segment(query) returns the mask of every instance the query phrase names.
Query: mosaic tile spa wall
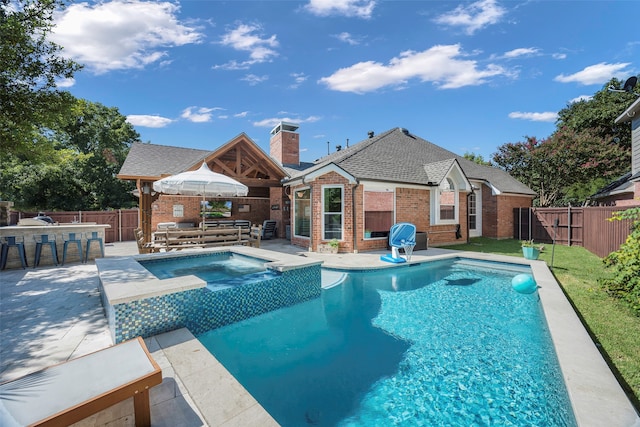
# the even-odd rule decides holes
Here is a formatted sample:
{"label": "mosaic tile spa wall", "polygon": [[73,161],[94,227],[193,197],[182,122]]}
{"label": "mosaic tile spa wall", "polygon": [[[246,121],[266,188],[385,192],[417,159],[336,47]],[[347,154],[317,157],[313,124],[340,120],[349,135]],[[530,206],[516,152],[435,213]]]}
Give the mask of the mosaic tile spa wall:
{"label": "mosaic tile spa wall", "polygon": [[194,335],[271,311],[319,297],[321,292],[321,267],[316,265],[282,272],[277,278],[214,291],[204,288],[143,299],[113,306],[109,305],[103,300],[113,340],[118,343],[140,336],[147,337],[185,327],[189,329]]}

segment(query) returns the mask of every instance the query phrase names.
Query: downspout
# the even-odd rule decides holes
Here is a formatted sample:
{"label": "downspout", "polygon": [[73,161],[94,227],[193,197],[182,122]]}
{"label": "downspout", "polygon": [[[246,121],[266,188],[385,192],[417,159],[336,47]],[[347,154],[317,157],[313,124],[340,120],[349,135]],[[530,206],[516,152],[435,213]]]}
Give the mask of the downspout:
{"label": "downspout", "polygon": [[359,185],[356,181],[356,184],[352,188],[352,230],[353,248],[352,253],[358,253],[358,236],[356,224],[357,224],[356,199],[355,201],[356,190]]}

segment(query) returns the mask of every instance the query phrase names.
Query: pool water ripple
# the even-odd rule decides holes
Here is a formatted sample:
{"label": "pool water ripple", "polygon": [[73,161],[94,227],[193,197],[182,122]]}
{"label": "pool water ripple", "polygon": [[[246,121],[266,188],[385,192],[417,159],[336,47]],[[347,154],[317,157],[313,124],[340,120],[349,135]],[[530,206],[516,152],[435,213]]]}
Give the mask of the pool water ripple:
{"label": "pool water ripple", "polygon": [[523,295],[513,291],[510,285],[511,278],[520,272],[457,263],[450,265],[404,269],[399,274],[350,273],[342,285],[324,290],[321,298],[202,334],[199,339],[283,426],[313,425],[318,426],[413,426],[458,425],[481,426],[504,425],[575,426],[575,421],[537,294]]}

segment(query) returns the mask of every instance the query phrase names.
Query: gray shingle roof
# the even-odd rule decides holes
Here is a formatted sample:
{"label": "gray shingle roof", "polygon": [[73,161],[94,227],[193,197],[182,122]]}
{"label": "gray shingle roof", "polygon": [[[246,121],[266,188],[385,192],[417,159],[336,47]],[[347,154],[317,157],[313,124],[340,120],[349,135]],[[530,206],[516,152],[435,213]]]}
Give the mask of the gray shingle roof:
{"label": "gray shingle roof", "polygon": [[136,142],[131,147],[126,159],[121,168],[119,175],[124,176],[134,176],[157,177],[164,175],[173,175],[184,171],[206,158],[212,151],[160,145]]}
{"label": "gray shingle roof", "polygon": [[533,196],[537,194],[502,170],[492,167],[480,165],[412,134],[400,128],[395,128],[319,159],[313,166],[303,171],[288,170],[293,178],[300,177],[329,164],[333,163],[358,179],[427,185],[433,185],[434,179],[445,165],[451,164],[443,161],[457,160],[468,179],[486,181],[501,192],[529,195]]}

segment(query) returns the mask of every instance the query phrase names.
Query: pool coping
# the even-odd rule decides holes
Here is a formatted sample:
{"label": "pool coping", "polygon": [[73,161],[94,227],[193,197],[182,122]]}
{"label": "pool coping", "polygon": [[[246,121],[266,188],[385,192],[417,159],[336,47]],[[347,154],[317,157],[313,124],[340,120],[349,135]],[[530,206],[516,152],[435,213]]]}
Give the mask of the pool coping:
{"label": "pool coping", "polygon": [[100,258],[95,260],[104,296],[110,305],[122,304],[143,299],[149,298],[206,287],[206,282],[195,276],[187,276],[165,279],[158,279],[137,261],[143,259],[159,259],[191,254],[196,255],[205,255],[209,253],[220,253],[229,252],[256,258],[264,259],[268,268],[281,272],[322,264],[322,261],[294,255],[243,246],[230,246],[219,248],[197,249],[185,250],[177,252],[165,252],[118,257]]}
{"label": "pool coping", "polygon": [[[586,330],[546,263],[542,261],[532,261],[515,257],[474,252],[453,251],[429,256],[414,256],[410,264],[457,258],[464,258],[494,262],[503,262],[530,266],[538,287],[539,295],[578,426],[585,427],[599,427],[605,425],[612,427],[640,427],[640,418],[628,398]],[[185,381],[185,387],[207,421],[214,425],[234,426],[248,425],[247,420],[263,425],[277,425],[270,416],[250,395],[224,367],[204,347],[188,330],[183,329],[156,336],[180,334],[180,351],[165,352],[173,366],[185,365],[193,369],[196,362],[201,374],[215,369],[216,385],[206,380],[206,375],[195,375],[190,371],[176,370],[176,374],[184,381],[183,375],[191,376],[193,381]],[[285,270],[310,265],[323,264],[327,267],[343,270],[354,270],[392,268],[399,266],[380,261],[368,262],[364,265],[347,267],[343,263],[332,265],[330,257],[323,260],[254,248],[232,247],[240,254],[272,260],[275,268]],[[147,277],[141,276],[140,290],[150,295],[158,292]],[[170,288],[177,289],[181,287],[199,286],[182,277],[179,283],[167,284],[163,292]],[[222,395],[225,402],[238,402],[241,407],[231,410],[218,403]],[[122,277],[104,277],[115,286]],[[114,268],[133,268],[121,260]],[[141,271],[135,268],[131,273],[140,275]],[[99,259],[101,265],[109,259]]]}

